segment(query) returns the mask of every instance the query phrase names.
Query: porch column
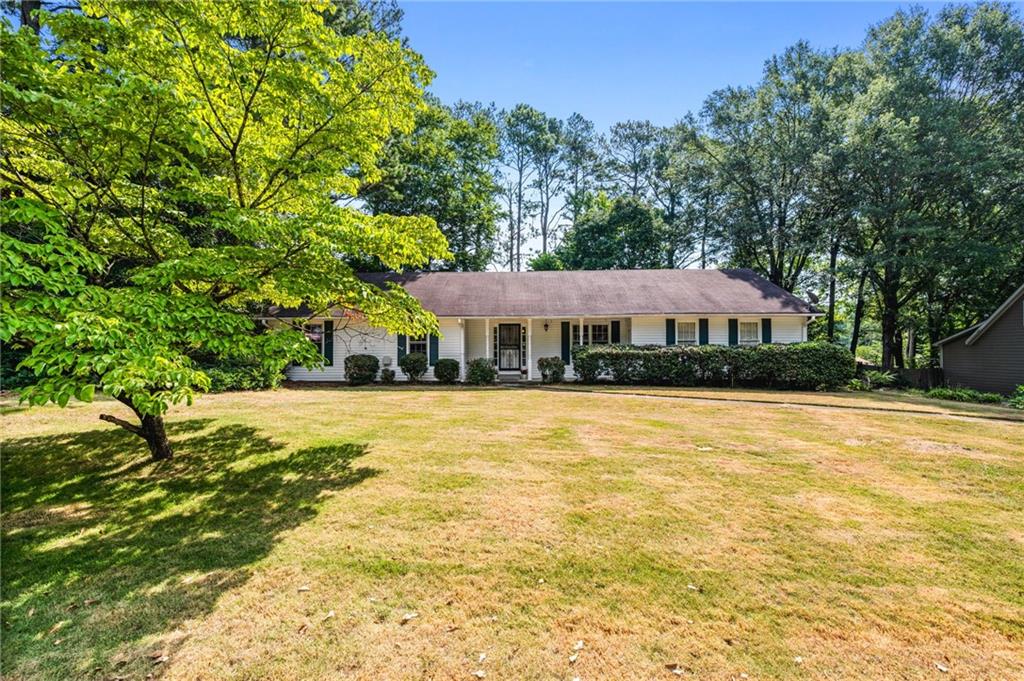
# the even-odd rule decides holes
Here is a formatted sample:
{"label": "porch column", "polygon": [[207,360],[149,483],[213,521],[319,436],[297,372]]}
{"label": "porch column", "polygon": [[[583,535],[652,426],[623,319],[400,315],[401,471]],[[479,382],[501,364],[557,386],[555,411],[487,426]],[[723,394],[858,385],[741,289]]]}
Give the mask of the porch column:
{"label": "porch column", "polygon": [[533,380],[532,342],[532,318],[527,318],[527,380],[529,381]]}
{"label": "porch column", "polygon": [[460,380],[464,381],[466,377],[466,354],[465,347],[466,325],[466,319],[459,319],[460,331]]}
{"label": "porch column", "polygon": [[492,355],[491,326],[490,318],[485,318],[485,345],[483,358],[484,357],[493,362]]}
{"label": "porch column", "polygon": [[[584,345],[584,318],[580,317],[579,320],[579,334],[580,346]],[[588,340],[589,342],[589,337]]]}

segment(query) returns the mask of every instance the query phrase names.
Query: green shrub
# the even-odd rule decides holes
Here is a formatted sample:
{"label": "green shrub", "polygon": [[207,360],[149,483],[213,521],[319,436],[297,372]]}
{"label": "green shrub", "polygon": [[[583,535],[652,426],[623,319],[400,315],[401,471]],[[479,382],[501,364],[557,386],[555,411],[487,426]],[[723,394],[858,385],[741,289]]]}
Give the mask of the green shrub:
{"label": "green shrub", "polygon": [[284,377],[282,370],[258,364],[225,361],[220,363],[199,365],[201,369],[210,379],[210,392],[216,393],[232,391],[263,390],[279,387]]}
{"label": "green shrub", "polygon": [[1024,410],[1024,385],[1018,385],[1009,400],[1009,405],[1014,408]]}
{"label": "green shrub", "polygon": [[380,370],[380,379],[382,384],[393,384],[395,381],[396,373],[393,369],[385,368]]}
{"label": "green shrub", "polygon": [[440,382],[446,384],[453,384],[458,381],[460,372],[460,365],[457,360],[448,358],[438,360],[434,368],[434,377]]}
{"label": "green shrub", "polygon": [[768,344],[749,347],[708,345],[700,346],[627,346],[623,345],[581,346],[573,349],[573,362],[578,379],[584,382],[595,382],[600,375],[608,374],[613,382],[632,384],[686,386],[742,386],[796,389],[828,389],[848,384],[855,374],[855,363],[851,353],[839,346],[822,342],[809,342],[785,345]]}
{"label": "green shrub", "polygon": [[27,357],[29,353],[28,349],[16,347],[3,342],[0,346],[0,390],[14,390],[34,384],[37,378],[31,369],[17,368],[21,361]]}
{"label": "green shrub", "polygon": [[868,382],[859,378],[855,378],[850,380],[846,386],[848,390],[855,391],[870,391],[871,387]]}
{"label": "green shrub", "polygon": [[864,378],[869,390],[893,385],[896,380],[896,375],[889,371],[867,370],[863,374]]}
{"label": "green shrub", "polygon": [[379,367],[379,361],[376,356],[367,354],[355,354],[345,357],[344,364],[345,377],[351,385],[363,385],[371,383],[375,380]]}
{"label": "green shrub", "polygon": [[925,396],[934,399],[940,399],[971,403],[1000,403],[1005,399],[1001,394],[982,392],[967,388],[934,388],[925,392]]}
{"label": "green shrub", "polygon": [[561,357],[554,356],[552,357],[543,357],[538,360],[538,367],[541,372],[543,383],[561,383],[564,379],[566,365]]}
{"label": "green shrub", "polygon": [[492,361],[487,358],[477,358],[469,362],[467,366],[467,382],[474,385],[489,385],[494,383],[497,378],[497,371]]}
{"label": "green shrub", "polygon": [[399,366],[410,382],[418,382],[426,372],[428,367],[428,361],[427,356],[423,353],[409,353],[400,358],[398,361]]}

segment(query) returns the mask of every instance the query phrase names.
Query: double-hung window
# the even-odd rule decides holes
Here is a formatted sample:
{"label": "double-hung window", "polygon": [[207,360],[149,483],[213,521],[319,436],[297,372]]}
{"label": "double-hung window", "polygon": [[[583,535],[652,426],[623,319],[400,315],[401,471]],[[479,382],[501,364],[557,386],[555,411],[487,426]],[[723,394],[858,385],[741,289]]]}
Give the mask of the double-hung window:
{"label": "double-hung window", "polygon": [[756,345],[760,343],[760,333],[759,322],[755,321],[739,321],[739,341],[740,345]]}
{"label": "double-hung window", "polygon": [[697,323],[693,321],[682,321],[678,322],[677,335],[677,344],[682,345],[697,345]]}
{"label": "double-hung window", "polygon": [[[583,327],[583,336],[582,345],[603,344],[609,344],[610,340],[610,324],[585,324]],[[580,327],[577,323],[572,326],[572,344],[576,346],[580,345]]]}
{"label": "double-hung window", "polygon": [[324,326],[322,322],[308,322],[303,324],[303,331],[308,340],[313,343],[322,355],[324,352]]}
{"label": "double-hung window", "polygon": [[408,354],[417,353],[421,353],[425,355],[427,354],[427,345],[428,343],[426,334],[425,336],[413,337],[409,337],[408,342]]}

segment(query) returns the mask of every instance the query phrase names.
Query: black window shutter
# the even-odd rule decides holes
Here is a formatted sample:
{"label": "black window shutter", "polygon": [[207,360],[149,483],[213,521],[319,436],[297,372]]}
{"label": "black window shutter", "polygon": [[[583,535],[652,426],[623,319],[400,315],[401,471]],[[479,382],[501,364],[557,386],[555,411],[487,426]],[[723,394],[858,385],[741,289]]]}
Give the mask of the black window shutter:
{"label": "black window shutter", "polygon": [[701,345],[705,345],[709,344],[709,320],[706,318],[701,318],[698,323],[699,343]]}
{"label": "black window shutter", "polygon": [[674,318],[669,318],[665,320],[665,328],[666,338],[665,343],[668,347],[676,344],[676,322]]}
{"label": "black window shutter", "polygon": [[610,322],[610,342],[613,344],[617,344],[621,342],[620,325],[620,321],[614,320]]}
{"label": "black window shutter", "polygon": [[397,337],[397,359],[400,360],[407,354],[407,337],[403,334],[399,334]]}
{"label": "black window shutter", "polygon": [[334,363],[334,322],[329,319],[324,319],[324,364],[331,367]]}
{"label": "black window shutter", "polygon": [[739,344],[738,329],[738,319],[728,319],[728,342],[730,346],[735,346]]}
{"label": "black window shutter", "polygon": [[439,353],[439,340],[437,335],[431,334],[428,338],[428,350],[429,366],[435,366],[437,362]]}
{"label": "black window shutter", "polygon": [[570,322],[564,320],[561,324],[561,353],[562,359],[567,365],[571,363],[571,355],[570,351],[571,341],[571,331]]}
{"label": "black window shutter", "polygon": [[761,321],[762,343],[768,344],[772,343],[772,320],[769,318],[763,318]]}

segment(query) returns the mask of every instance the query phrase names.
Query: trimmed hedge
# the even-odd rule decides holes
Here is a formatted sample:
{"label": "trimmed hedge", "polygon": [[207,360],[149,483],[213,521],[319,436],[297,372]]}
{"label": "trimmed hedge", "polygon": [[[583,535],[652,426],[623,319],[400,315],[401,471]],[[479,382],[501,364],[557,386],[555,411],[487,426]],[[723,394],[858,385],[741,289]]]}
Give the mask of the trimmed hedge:
{"label": "trimmed hedge", "polygon": [[396,373],[393,369],[385,368],[380,370],[380,379],[382,384],[393,384],[395,381]]}
{"label": "trimmed hedge", "polygon": [[542,375],[542,382],[547,383],[561,383],[564,379],[566,364],[559,356],[543,357],[538,359],[538,366]]}
{"label": "trimmed hedge", "polygon": [[283,371],[257,364],[224,362],[217,364],[200,365],[201,370],[210,378],[210,393],[216,393],[234,391],[265,390],[279,387],[284,378]]}
{"label": "trimmed hedge", "polygon": [[363,385],[371,383],[375,380],[379,367],[379,361],[376,356],[368,354],[354,354],[345,357],[344,363],[345,377],[351,385]]}
{"label": "trimmed hedge", "polygon": [[497,371],[492,361],[487,358],[478,358],[470,361],[467,365],[467,382],[474,385],[489,385],[494,383],[497,378]]}
{"label": "trimmed hedge", "polygon": [[417,352],[406,354],[398,360],[398,364],[410,382],[418,382],[426,372],[428,368],[428,359],[426,354]]}
{"label": "trimmed hedge", "polygon": [[444,384],[453,384],[458,381],[460,372],[460,365],[457,359],[444,358],[437,361],[434,368],[434,375],[435,379]]}
{"label": "trimmed hedge", "polygon": [[620,345],[578,346],[572,350],[574,367],[578,379],[584,382],[595,382],[599,376],[608,375],[615,383],[651,385],[690,386],[739,386],[796,389],[829,389],[844,385],[856,375],[854,357],[843,347],[822,342],[808,342],[793,344],[765,344],[747,347],[710,345],[696,346],[630,346]]}
{"label": "trimmed hedge", "polygon": [[924,394],[928,398],[948,400],[969,403],[990,404],[997,404],[1002,402],[1006,398],[998,393],[983,392],[967,388],[958,388],[941,387],[928,390]]}

